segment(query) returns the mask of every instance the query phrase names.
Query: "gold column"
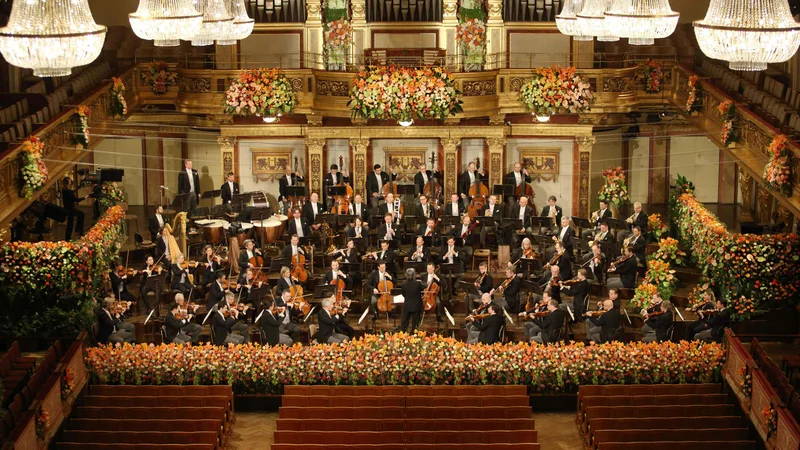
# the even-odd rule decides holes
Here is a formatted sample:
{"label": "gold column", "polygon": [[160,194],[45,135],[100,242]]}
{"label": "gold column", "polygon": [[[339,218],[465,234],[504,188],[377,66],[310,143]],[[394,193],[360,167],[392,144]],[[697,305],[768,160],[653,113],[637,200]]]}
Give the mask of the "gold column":
{"label": "gold column", "polygon": [[488,167],[489,185],[490,193],[494,185],[501,185],[503,181],[503,161],[505,146],[507,141],[503,138],[487,138],[486,140],[489,152],[489,162]]}
{"label": "gold column", "polygon": [[444,185],[444,189],[445,203],[450,195],[457,192],[458,162],[458,147],[461,143],[460,139],[447,138],[445,139],[441,139],[444,151],[444,170],[445,174]]}
{"label": "gold column", "polygon": [[786,225],[784,232],[791,232],[793,225],[793,216],[790,210],[779,203],[777,209],[779,220]]}
{"label": "gold column", "polygon": [[458,49],[456,43],[456,28],[458,24],[457,12],[458,8],[458,0],[443,0],[443,19],[440,33],[439,34],[439,48],[445,49],[448,55],[454,55],[458,54]]}
{"label": "gold column", "polygon": [[[487,30],[486,55],[496,55],[505,54],[505,33],[504,24],[502,16],[502,0],[488,0],[488,10],[486,26]],[[500,67],[497,64],[501,61],[487,61],[488,64],[493,64],[493,68],[491,65],[488,67],[495,69]]]}
{"label": "gold column", "polygon": [[351,22],[353,29],[353,45],[352,50],[354,55],[363,55],[363,49],[371,47],[368,37],[369,33],[368,26],[366,21],[365,6],[365,0],[350,0]]}
{"label": "gold column", "polygon": [[758,186],[758,193],[759,223],[763,225],[767,225],[771,223],[772,202],[772,196],[766,188]]}
{"label": "gold column", "polygon": [[304,140],[307,147],[307,156],[309,164],[309,172],[307,176],[307,184],[309,191],[309,195],[314,192],[321,194],[324,165],[323,162],[323,149],[326,143],[326,139],[322,138],[313,138]]}
{"label": "gold column", "polygon": [[742,204],[743,206],[739,221],[743,223],[753,221],[752,210],[752,178],[746,171],[739,167],[739,186],[742,193]]}
{"label": "gold column", "polygon": [[354,194],[361,194],[363,198],[366,194],[365,189],[367,171],[367,150],[370,143],[370,139],[352,139],[348,142],[353,149],[353,182]]}
{"label": "gold column", "polygon": [[[322,55],[323,51],[323,28],[321,12],[321,0],[306,0],[307,19],[304,28],[304,34],[305,50],[309,55],[311,61],[314,61],[314,55]],[[320,58],[318,67],[313,63],[309,66],[312,68],[322,68],[322,62]]]}
{"label": "gold column", "polygon": [[577,207],[577,211],[573,211],[573,214],[577,213],[579,217],[589,217],[590,201],[590,187],[591,161],[591,154],[595,141],[595,137],[591,137],[581,137],[577,138],[578,150],[578,171],[573,174],[573,180],[577,179],[577,183],[573,183],[573,186],[577,186],[578,190],[577,197],[577,205],[573,204],[573,208]]}
{"label": "gold column", "polygon": [[222,179],[224,180],[227,173],[232,172],[238,175],[238,170],[234,166],[235,155],[234,150],[235,138],[223,137],[219,137],[217,140],[220,146],[221,158]]}

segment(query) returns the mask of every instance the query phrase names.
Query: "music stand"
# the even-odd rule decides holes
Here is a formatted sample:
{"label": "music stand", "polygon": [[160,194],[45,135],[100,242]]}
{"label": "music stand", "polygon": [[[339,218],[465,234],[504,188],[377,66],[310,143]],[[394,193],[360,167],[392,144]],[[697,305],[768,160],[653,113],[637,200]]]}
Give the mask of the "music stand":
{"label": "music stand", "polygon": [[484,216],[480,216],[480,215],[475,217],[476,222],[480,224],[481,227],[489,227],[495,225],[497,221],[492,217]]}
{"label": "music stand", "polygon": [[[331,199],[338,196],[346,196],[346,186],[328,185],[326,192],[326,198]],[[338,211],[338,207],[334,210]]]}
{"label": "music stand", "polygon": [[144,286],[140,289],[143,291],[148,291],[152,288],[155,295],[155,301],[156,303],[154,309],[157,313],[157,316],[160,316],[161,298],[161,285],[166,281],[167,271],[162,271],[162,273],[158,275],[153,275],[146,278]]}
{"label": "music stand", "polygon": [[618,219],[612,218],[605,218],[600,221],[607,223],[610,229],[621,230],[628,230],[630,226],[625,220]]}
{"label": "music stand", "polygon": [[588,241],[584,239],[579,237],[573,236],[570,240],[574,249],[578,251],[590,252],[591,249],[588,244]]}
{"label": "music stand", "polygon": [[434,243],[434,239],[437,235],[435,232],[433,235],[429,236],[421,236],[423,237],[424,245],[428,247],[432,248],[436,246]]}
{"label": "music stand", "polygon": [[269,267],[268,272],[279,272],[284,267],[291,267],[291,258],[272,258]]}
{"label": "music stand", "polygon": [[537,282],[528,280],[522,280],[521,289],[527,292],[542,296],[543,292],[540,285]]}
{"label": "music stand", "polygon": [[499,184],[495,184],[493,187],[492,194],[501,197],[501,202],[503,198],[508,197],[512,197],[514,193],[515,186],[513,185]]}
{"label": "music stand", "polygon": [[616,243],[606,242],[597,242],[602,252],[610,258],[616,257],[619,253],[618,249],[620,249]]}
{"label": "music stand", "polygon": [[582,229],[586,229],[593,228],[593,227],[591,223],[588,219],[581,217],[575,216],[571,216],[571,219],[574,225],[578,228]]}
{"label": "music stand", "polygon": [[526,259],[522,258],[524,259],[520,259],[517,265],[517,273],[523,273],[524,275],[523,281],[524,280],[530,279],[531,273],[535,270],[541,270],[541,264],[539,260],[535,259]]}
{"label": "music stand", "polygon": [[313,297],[316,299],[324,298],[328,298],[336,293],[336,286],[327,284],[322,284],[314,286],[314,293]]}
{"label": "music stand", "polygon": [[286,186],[286,197],[306,197],[307,188],[304,186]]}
{"label": "music stand", "polygon": [[352,273],[356,273],[361,271],[361,263],[354,263],[342,262],[344,263],[340,263],[341,268],[344,273],[349,275]]}
{"label": "music stand", "polygon": [[211,191],[206,191],[201,194],[201,199],[211,199],[219,197],[221,197],[221,190],[209,190]]}
{"label": "music stand", "polygon": [[422,274],[426,273],[427,262],[423,261],[419,262],[415,261],[411,261],[403,260],[403,269],[406,270],[410,268],[415,270],[417,274]]}
{"label": "music stand", "polygon": [[416,192],[416,185],[414,184],[397,184],[397,191],[398,195],[405,196],[414,196]]}
{"label": "music stand", "polygon": [[472,310],[471,306],[471,302],[469,300],[469,296],[472,295],[477,297],[480,299],[481,295],[477,288],[473,283],[462,281],[457,285],[466,292],[465,299],[466,311],[466,315],[470,315]]}
{"label": "music stand", "polygon": [[543,228],[550,229],[554,226],[553,221],[550,217],[545,217],[538,216],[534,217],[531,217],[531,224],[532,228],[539,228],[539,229]]}
{"label": "music stand", "polygon": [[[459,216],[451,216],[448,215],[444,216],[439,217],[441,221],[440,225],[445,226],[453,226],[457,225],[461,223],[461,217]],[[450,234],[448,233],[442,233],[440,230],[440,234]]]}
{"label": "music stand", "polygon": [[362,254],[366,249],[367,245],[367,238],[365,237],[357,238],[353,237],[355,238],[347,238],[350,239],[354,242],[354,246],[359,249],[359,250]]}
{"label": "music stand", "polygon": [[439,268],[441,274],[446,276],[448,280],[448,300],[452,300],[454,292],[453,289],[453,275],[463,274],[463,270],[461,262],[448,263],[444,263],[440,264]]}
{"label": "music stand", "polygon": [[358,216],[347,213],[349,214],[337,214],[333,217],[336,217],[336,225],[340,227],[346,226],[352,223],[354,223],[355,219]]}

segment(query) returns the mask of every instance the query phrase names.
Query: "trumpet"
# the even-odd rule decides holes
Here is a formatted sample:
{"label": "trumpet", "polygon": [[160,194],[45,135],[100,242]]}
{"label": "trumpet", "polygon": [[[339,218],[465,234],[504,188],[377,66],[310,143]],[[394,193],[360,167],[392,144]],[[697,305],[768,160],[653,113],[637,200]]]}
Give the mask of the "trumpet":
{"label": "trumpet", "polygon": [[595,234],[594,239],[589,241],[588,244],[590,248],[600,241],[600,237],[601,233],[599,232]]}
{"label": "trumpet", "polygon": [[630,235],[623,240],[623,245],[622,247],[623,249],[628,247],[631,239]]}
{"label": "trumpet", "polygon": [[633,214],[628,218],[626,220],[627,223],[632,223],[636,214],[635,212],[634,214]]}
{"label": "trumpet", "polygon": [[553,225],[557,225],[556,220],[556,215],[557,211],[555,207],[550,207],[549,210],[549,216],[553,222]]}
{"label": "trumpet", "polygon": [[590,222],[594,224],[595,223],[599,220],[599,210],[592,213],[590,218]]}
{"label": "trumpet", "polygon": [[402,199],[398,198],[394,200],[394,207],[395,219],[398,224],[401,218],[401,210],[400,212],[401,204],[401,200]]}

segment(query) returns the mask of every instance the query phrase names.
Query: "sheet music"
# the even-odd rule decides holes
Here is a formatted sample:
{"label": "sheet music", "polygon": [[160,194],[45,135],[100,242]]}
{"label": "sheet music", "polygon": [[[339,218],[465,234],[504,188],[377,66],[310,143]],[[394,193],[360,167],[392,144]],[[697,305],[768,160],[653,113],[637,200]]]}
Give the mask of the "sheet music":
{"label": "sheet music", "polygon": [[365,319],[369,312],[369,308],[365,308],[364,312],[363,312],[358,321],[359,326],[360,325],[364,319]]}
{"label": "sheet music", "polygon": [[631,320],[628,314],[626,309],[624,308],[622,308],[622,309],[625,314],[626,318],[631,326],[632,324]]}
{"label": "sheet music", "polygon": [[266,309],[262,309],[262,310],[256,318],[254,322],[254,324],[258,324],[265,310]]}
{"label": "sheet music", "polygon": [[312,308],[303,320],[305,323],[312,314],[315,310],[317,306],[318,305],[314,305]]}
{"label": "sheet music", "polygon": [[682,322],[685,322],[685,320],[680,311],[679,308],[675,308],[675,310],[680,318]]}
{"label": "sheet music", "polygon": [[447,308],[448,307],[444,307],[444,311],[446,316],[450,322],[452,326],[455,326],[455,322],[453,317]]}
{"label": "sheet music", "polygon": [[209,317],[213,311],[213,309],[210,309],[204,318],[202,325],[205,325],[206,322]]}
{"label": "sheet music", "polygon": [[145,321],[144,320],[144,325],[146,325],[148,323],[152,316],[155,311],[155,309],[152,309],[150,313],[148,315]]}
{"label": "sheet music", "polygon": [[392,296],[392,303],[395,304],[403,304],[405,300],[403,296],[402,295]]}
{"label": "sheet music", "polygon": [[507,322],[513,324],[513,320],[511,316],[510,316],[506,310],[507,309],[502,309],[503,312],[506,318]]}
{"label": "sheet music", "polygon": [[575,322],[575,317],[572,311],[569,306],[570,305],[566,305],[567,310],[573,322],[574,320]]}

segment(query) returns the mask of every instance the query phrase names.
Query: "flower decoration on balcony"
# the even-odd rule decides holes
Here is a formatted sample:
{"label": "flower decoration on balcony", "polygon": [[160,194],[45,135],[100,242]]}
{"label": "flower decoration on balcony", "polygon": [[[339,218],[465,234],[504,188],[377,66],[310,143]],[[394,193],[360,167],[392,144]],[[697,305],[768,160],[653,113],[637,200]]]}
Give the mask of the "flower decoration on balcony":
{"label": "flower decoration on balcony", "polygon": [[784,197],[792,197],[793,185],[792,169],[793,165],[793,155],[790,149],[786,145],[786,135],[779,135],[774,138],[769,147],[770,159],[764,170],[763,180],[769,190],[777,192]]}
{"label": "flower decoration on balcony", "polygon": [[547,68],[538,68],[533,78],[525,82],[520,89],[520,99],[528,110],[536,114],[550,115],[558,112],[573,113],[589,111],[589,105],[593,97],[590,85],[580,75],[576,74],[574,67],[562,67],[554,66]]}
{"label": "flower decoration on balcony", "polygon": [[247,69],[240,71],[237,79],[232,82],[226,93],[224,108],[224,112],[231,115],[254,116],[268,116],[273,117],[290,113],[296,105],[296,93],[290,81],[280,69],[271,69],[260,68],[256,69]]}
{"label": "flower decoration on balcony", "polygon": [[479,0],[462,0],[458,13],[458,19],[459,23],[456,29],[456,41],[464,58],[465,66],[466,71],[482,70],[486,45],[486,13],[484,9],[483,2]]}
{"label": "flower decoration on balcony", "polygon": [[98,200],[101,208],[106,209],[110,208],[126,201],[126,196],[116,182],[103,182],[100,187],[101,188],[100,195]]}
{"label": "flower decoration on balcony", "polygon": [[455,87],[454,78],[450,72],[440,67],[412,68],[389,66],[370,66],[361,68],[355,77],[348,104],[354,117],[369,119],[394,119],[400,121],[407,121],[415,119],[438,119],[443,120],[462,111],[460,93]]}
{"label": "flower decoration on balcony", "polygon": [[762,414],[764,418],[766,428],[766,432],[767,438],[774,436],[777,430],[777,412],[771,403],[770,405],[763,407]]}
{"label": "flower decoration on balcony", "polygon": [[699,77],[695,75],[690,76],[688,81],[689,93],[686,105],[686,111],[690,113],[697,113],[702,110],[703,102],[703,94],[702,85],[699,81]]}
{"label": "flower decoration on balcony", "polygon": [[74,134],[72,140],[74,145],[79,145],[85,149],[88,148],[89,140],[89,132],[88,128],[89,122],[89,107],[82,105],[76,107],[75,112],[72,117],[72,120],[74,124]]}
{"label": "flower decoration on balcony", "polygon": [[648,261],[648,268],[645,277],[645,281],[655,286],[663,299],[667,300],[671,297],[676,288],[676,284],[678,280],[675,274],[675,270],[672,270],[670,263],[666,261],[655,259]]}
{"label": "flower decoration on balcony", "polygon": [[117,116],[123,119],[127,112],[127,104],[124,95],[126,89],[121,79],[120,78],[112,77],[112,85],[109,90],[110,98],[110,112],[113,118]]}
{"label": "flower decoration on balcony", "polygon": [[650,256],[651,261],[654,259],[663,261],[679,266],[683,265],[686,257],[686,253],[679,249],[677,240],[671,237],[667,237],[659,240],[657,251]]}
{"label": "flower decoration on balcony", "polygon": [[659,292],[657,286],[646,281],[644,281],[636,287],[633,298],[629,304],[629,310],[638,311],[642,309],[649,309],[652,305],[652,296]]}
{"label": "flower decoration on balcony", "polygon": [[344,65],[346,58],[346,53],[348,48],[353,42],[353,28],[349,20],[343,17],[331,22],[326,23],[324,39],[325,39],[325,49],[327,53],[328,64]]}
{"label": "flower decoration on balcony", "polygon": [[35,192],[42,188],[48,179],[48,170],[46,165],[42,158],[42,153],[45,145],[35,136],[32,136],[23,141],[20,152],[20,195],[26,199],[31,200]]}
{"label": "flower decoration on balcony", "polygon": [[140,72],[143,82],[151,86],[152,92],[159,96],[164,95],[167,91],[167,86],[177,84],[177,72],[170,72],[166,62],[158,60],[153,60],[148,66],[148,70]]}
{"label": "flower decoration on balcony", "polygon": [[661,92],[662,88],[662,83],[663,73],[662,71],[663,63],[657,60],[648,59],[639,65],[636,75],[636,80],[643,85],[644,92],[648,94],[656,94]]}
{"label": "flower decoration on balcony", "polygon": [[738,373],[741,378],[742,382],[740,390],[741,394],[746,398],[750,398],[752,394],[752,377],[749,370],[747,366],[739,367]]}
{"label": "flower decoration on balcony", "polygon": [[61,387],[62,385],[61,394],[62,400],[66,401],[70,398],[74,389],[75,385],[75,371],[72,369],[67,369],[61,381]]}
{"label": "flower decoration on balcony", "polygon": [[628,203],[630,200],[626,183],[626,177],[622,166],[605,170],[602,173],[604,183],[598,195],[598,200],[603,200],[618,207],[623,204]]}
{"label": "flower decoration on balcony", "polygon": [[736,112],[736,108],[734,104],[731,100],[725,100],[720,103],[718,107],[718,112],[722,119],[722,125],[721,140],[724,146],[729,146],[737,142],[737,137],[735,129]]}
{"label": "flower decoration on balcony", "polygon": [[50,415],[46,408],[42,407],[38,410],[35,420],[35,431],[36,435],[40,440],[44,440],[46,431],[50,424]]}
{"label": "flower decoration on balcony", "polygon": [[648,216],[648,232],[647,232],[649,240],[654,241],[660,240],[662,236],[666,234],[669,230],[665,223],[661,219],[660,214],[656,213]]}
{"label": "flower decoration on balcony", "polygon": [[756,302],[753,298],[749,298],[743,295],[729,300],[728,306],[734,310],[738,317],[744,320],[750,320],[757,310]]}

